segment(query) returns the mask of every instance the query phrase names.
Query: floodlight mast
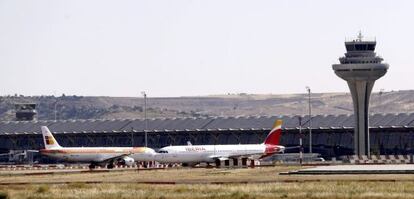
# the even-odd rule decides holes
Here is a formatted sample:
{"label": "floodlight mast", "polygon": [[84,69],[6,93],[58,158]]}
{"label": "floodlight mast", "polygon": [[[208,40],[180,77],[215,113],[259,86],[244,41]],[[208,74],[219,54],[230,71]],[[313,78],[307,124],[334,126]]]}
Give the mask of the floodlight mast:
{"label": "floodlight mast", "polygon": [[311,88],[308,86],[306,86],[306,89],[308,93],[308,111],[309,111],[308,115],[309,121],[308,119],[309,131],[309,152],[311,155],[312,151],[312,119],[311,102]]}
{"label": "floodlight mast", "polygon": [[141,94],[143,95],[144,99],[144,122],[145,126],[144,130],[145,138],[145,147],[149,146],[148,145],[147,136],[148,125],[147,116],[147,95],[145,91],[142,91]]}

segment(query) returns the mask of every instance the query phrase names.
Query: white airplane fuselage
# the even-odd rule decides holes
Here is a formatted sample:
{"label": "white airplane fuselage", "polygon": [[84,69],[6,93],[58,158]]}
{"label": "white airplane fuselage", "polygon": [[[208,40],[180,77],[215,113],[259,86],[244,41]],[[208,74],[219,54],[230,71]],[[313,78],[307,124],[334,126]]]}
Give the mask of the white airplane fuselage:
{"label": "white airplane fuselage", "polygon": [[160,149],[158,153],[154,154],[154,160],[161,163],[182,163],[195,164],[203,162],[211,163],[220,160],[227,160],[231,158],[248,157],[258,159],[277,153],[283,152],[286,147],[279,145],[281,134],[281,130],[282,120],[276,120],[271,130],[262,144],[249,144],[227,145],[197,145],[169,146]]}
{"label": "white airplane fuselage", "polygon": [[212,163],[219,159],[225,159],[235,157],[253,157],[258,158],[275,153],[283,152],[284,148],[285,147],[277,145],[255,144],[240,144],[238,145],[198,145],[176,146],[170,146],[160,149],[158,153],[154,155],[154,160],[161,163],[198,163],[203,162]]}
{"label": "white airplane fuselage", "polygon": [[117,157],[128,154],[128,157],[132,158],[136,161],[151,161],[152,157],[155,152],[154,150],[149,148],[143,147],[62,147],[64,148],[48,149],[41,149],[40,152],[43,155],[62,160],[70,162],[94,162],[98,163],[112,158]]}
{"label": "white airplane fuselage", "polygon": [[155,152],[153,149],[145,147],[63,147],[59,145],[59,144],[50,131],[47,126],[41,126],[44,144],[45,148],[40,150],[40,154],[54,158],[70,162],[83,162],[90,163],[89,168],[92,169],[98,165],[105,166],[110,169],[114,168],[115,164],[118,164],[132,166],[135,162],[144,161],[152,161]]}

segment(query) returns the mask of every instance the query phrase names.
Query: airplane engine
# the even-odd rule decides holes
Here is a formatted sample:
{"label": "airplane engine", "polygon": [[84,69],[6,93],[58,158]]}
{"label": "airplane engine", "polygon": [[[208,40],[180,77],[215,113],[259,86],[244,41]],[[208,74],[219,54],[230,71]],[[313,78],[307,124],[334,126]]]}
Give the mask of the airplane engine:
{"label": "airplane engine", "polygon": [[123,157],[121,162],[121,164],[129,166],[133,166],[134,162],[135,162],[133,158],[129,157]]}
{"label": "airplane engine", "polygon": [[182,163],[182,166],[185,167],[194,167],[199,163]]}

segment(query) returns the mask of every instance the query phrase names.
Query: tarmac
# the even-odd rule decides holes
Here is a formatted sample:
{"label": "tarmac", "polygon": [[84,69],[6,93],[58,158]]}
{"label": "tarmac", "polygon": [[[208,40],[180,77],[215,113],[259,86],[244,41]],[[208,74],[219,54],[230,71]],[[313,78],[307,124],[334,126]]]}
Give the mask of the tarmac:
{"label": "tarmac", "polygon": [[285,173],[281,173],[281,175],[327,175],[350,174],[414,174],[414,164],[388,164],[386,165],[340,165],[324,166],[320,166],[312,168],[308,168],[295,171],[290,171]]}

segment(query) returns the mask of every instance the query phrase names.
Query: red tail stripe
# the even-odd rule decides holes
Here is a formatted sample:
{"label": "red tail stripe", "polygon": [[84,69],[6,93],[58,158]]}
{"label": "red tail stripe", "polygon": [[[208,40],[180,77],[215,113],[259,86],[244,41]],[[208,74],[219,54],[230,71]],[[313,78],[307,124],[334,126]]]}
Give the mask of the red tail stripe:
{"label": "red tail stripe", "polygon": [[279,145],[280,142],[281,132],[282,131],[280,127],[278,128],[272,129],[272,130],[267,137],[264,143],[265,144],[275,145]]}

